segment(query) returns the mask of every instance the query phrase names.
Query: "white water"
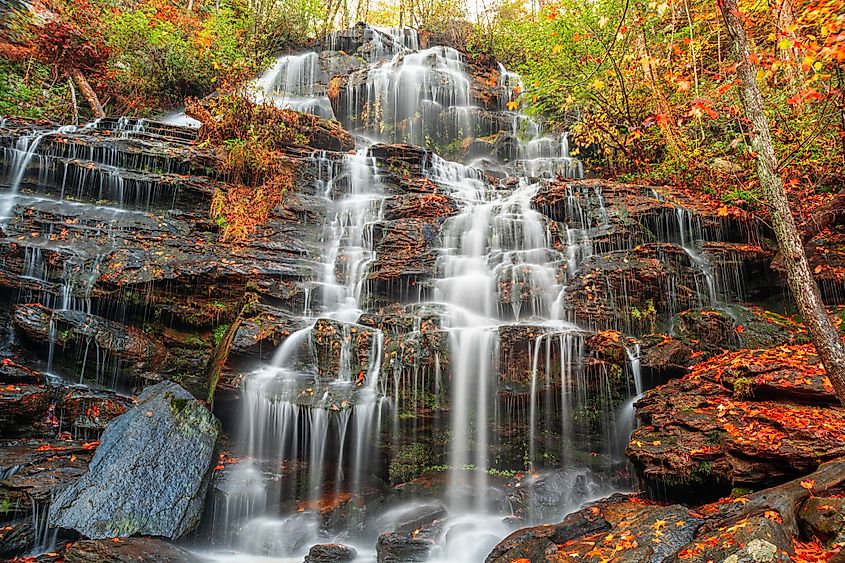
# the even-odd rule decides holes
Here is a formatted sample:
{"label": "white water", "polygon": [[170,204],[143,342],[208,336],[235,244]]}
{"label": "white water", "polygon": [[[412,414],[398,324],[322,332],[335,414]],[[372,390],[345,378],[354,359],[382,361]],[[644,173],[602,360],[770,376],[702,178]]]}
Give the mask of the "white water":
{"label": "white water", "polygon": [[[376,141],[424,142],[427,134],[467,136],[488,126],[475,118],[469,78],[462,57],[453,49],[436,47],[416,52],[413,33],[394,31],[380,33],[368,65],[362,71],[361,87],[349,85],[342,119],[348,127],[364,135],[361,149],[340,159],[324,154],[315,155],[316,180],[330,211],[323,235],[319,273],[308,293],[304,314],[310,326],[289,336],[269,364],[248,378],[244,390],[245,460],[230,470],[237,489],[223,507],[216,507],[215,542],[238,549],[237,560],[261,560],[265,554],[302,554],[309,544],[335,540],[356,545],[364,561],[374,556],[368,534],[336,535],[319,532],[313,506],[337,494],[365,495],[373,480],[368,474],[384,466],[381,437],[392,412],[391,441],[400,440],[399,404],[405,400],[404,376],[381,373],[383,348],[384,335],[376,330],[370,341],[368,369],[357,376],[349,370],[355,335],[371,329],[356,324],[367,309],[367,274],[376,256],[372,227],[383,220],[385,194],[377,164],[366,144]],[[438,312],[451,360],[448,374],[441,373],[438,358],[433,376],[437,396],[445,392],[449,403],[447,484],[443,500],[449,514],[444,528],[436,535],[431,561],[480,561],[512,527],[503,520],[502,493],[489,473],[497,469],[489,448],[495,440],[490,423],[510,417],[497,406],[499,329],[514,324],[539,327],[531,386],[527,465],[534,469],[546,464],[535,459],[534,430],[540,410],[540,388],[559,389],[559,400],[544,394],[544,404],[562,401],[561,436],[572,436],[569,416],[586,402],[587,382],[582,372],[583,331],[563,319],[559,298],[564,289],[561,267],[571,276],[582,256],[590,252],[586,224],[573,229],[566,251],[554,250],[546,218],[531,207],[540,184],[522,178],[512,190],[502,190],[477,169],[431,155],[423,165],[425,174],[458,202],[459,212],[441,227],[435,278],[431,280],[431,301],[420,304]],[[315,52],[281,57],[256,83],[259,96],[282,106],[325,114],[327,99],[318,83],[320,58]],[[518,152],[512,171],[523,176],[581,176],[581,163],[569,156],[566,136],[544,136],[541,125],[521,114],[507,111],[506,132],[519,137]],[[319,319],[332,319],[340,337],[337,374],[321,374],[316,363],[321,332],[327,324]],[[499,102],[504,112],[519,77],[504,71]],[[283,465],[287,480],[304,482],[290,490],[267,476],[268,468]],[[298,497],[299,513],[273,504]],[[541,342],[546,347],[543,384],[539,384]],[[559,346],[559,364],[552,374],[552,346]],[[414,371],[414,395],[423,375]],[[417,510],[413,501],[394,510]]]}

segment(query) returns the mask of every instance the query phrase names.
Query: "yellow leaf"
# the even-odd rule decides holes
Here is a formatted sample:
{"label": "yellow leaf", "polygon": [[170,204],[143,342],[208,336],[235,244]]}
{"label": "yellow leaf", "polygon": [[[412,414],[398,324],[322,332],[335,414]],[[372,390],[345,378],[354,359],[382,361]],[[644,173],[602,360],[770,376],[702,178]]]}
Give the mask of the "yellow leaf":
{"label": "yellow leaf", "polygon": [[781,39],[777,44],[777,48],[783,50],[791,48],[793,46],[793,42],[791,40],[787,39]]}
{"label": "yellow leaf", "polygon": [[807,489],[805,490],[811,491],[813,488],[815,484],[814,480],[805,480],[800,482],[801,487]]}
{"label": "yellow leaf", "polygon": [[560,44],[556,44],[553,48],[552,50],[553,54],[558,54],[562,52],[563,48],[564,47]]}
{"label": "yellow leaf", "polygon": [[728,214],[728,210],[727,206],[722,205],[717,211],[717,216],[722,217],[726,217]]}
{"label": "yellow leaf", "polygon": [[509,101],[507,104],[507,109],[510,111],[514,111],[519,108],[519,103],[516,101]]}
{"label": "yellow leaf", "polygon": [[609,22],[609,18],[602,16],[599,20],[598,22],[600,27],[604,28]]}

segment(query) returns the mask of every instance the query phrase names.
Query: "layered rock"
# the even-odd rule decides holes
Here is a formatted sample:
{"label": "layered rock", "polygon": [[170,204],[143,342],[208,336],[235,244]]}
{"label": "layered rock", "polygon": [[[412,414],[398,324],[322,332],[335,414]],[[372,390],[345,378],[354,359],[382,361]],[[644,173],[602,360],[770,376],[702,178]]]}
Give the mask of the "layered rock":
{"label": "layered rock", "polygon": [[725,495],[734,487],[758,488],[773,485],[812,471],[822,462],[845,454],[845,411],[839,405],[813,347],[806,345],[728,353],[695,366],[689,375],[648,392],[637,404],[637,414],[643,424],[632,435],[627,454],[636,468],[645,489],[655,495],[672,494],[675,498]]}
{"label": "layered rock", "polygon": [[83,540],[75,542],[68,548],[64,555],[64,561],[71,563],[131,563],[142,561],[153,563],[197,563],[202,560],[188,551],[156,538],[127,538],[121,539],[114,538],[107,540]]}
{"label": "layered rock", "polygon": [[36,440],[28,439],[0,443],[0,505],[3,509],[0,513],[0,557],[9,558],[30,552],[33,548],[42,549],[50,547],[53,532],[47,522],[47,514],[51,501],[63,489],[83,475],[98,443],[66,440]]}

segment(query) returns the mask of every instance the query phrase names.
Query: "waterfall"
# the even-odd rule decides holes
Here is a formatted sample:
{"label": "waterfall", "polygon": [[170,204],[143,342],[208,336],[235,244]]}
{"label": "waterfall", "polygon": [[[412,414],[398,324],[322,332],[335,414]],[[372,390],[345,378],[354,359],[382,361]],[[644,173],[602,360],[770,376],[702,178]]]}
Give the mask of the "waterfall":
{"label": "waterfall", "polygon": [[[363,560],[372,560],[378,535],[388,531],[430,541],[429,561],[480,561],[519,521],[523,524],[557,521],[594,496],[624,487],[622,450],[634,425],[633,404],[644,391],[638,344],[621,334],[614,358],[606,359],[590,343],[600,329],[626,328],[622,317],[598,321],[574,309],[570,298],[606,283],[610,301],[628,302],[630,289],[605,280],[610,274],[593,267],[610,253],[625,253],[656,240],[662,249],[648,256],[654,263],[682,262],[697,283],[685,298],[699,306],[717,304],[729,292],[703,242],[718,237],[688,208],[665,202],[644,234],[612,229],[641,221],[619,216],[619,205],[598,182],[568,182],[584,176],[583,164],[570,154],[570,137],[524,112],[521,78],[501,65],[479,62],[453,48],[427,45],[413,29],[360,27],[326,36],[306,51],[281,55],[251,86],[255,100],[336,120],[356,135],[356,150],[342,153],[296,145],[290,153],[301,165],[297,188],[266,228],[279,234],[231,246],[233,260],[257,261],[221,275],[248,279],[255,270],[263,305],[296,322],[273,334],[281,343],[267,360],[236,352],[229,366],[243,376],[237,396],[237,416],[226,451],[236,458],[215,472],[202,545],[216,560],[301,559],[311,545],[336,541],[356,545]],[[195,283],[213,299],[218,286],[203,285],[214,228],[205,215],[208,193],[218,178],[170,147],[201,154],[195,131],[167,124],[188,122],[178,110],[162,120],[105,118],[81,128],[39,129],[23,125],[1,150],[6,164],[0,222],[18,252],[8,260],[28,283],[16,303],[40,303],[52,311],[46,345],[48,372],[109,387],[124,386],[120,363],[93,337],[80,338],[75,350],[61,350],[63,319],[123,318],[129,308],[137,325],[179,304]],[[551,508],[532,496],[545,479],[554,480],[562,499]],[[132,262],[152,265],[136,281],[110,284]],[[125,287],[167,286],[155,307]],[[679,310],[678,279],[666,280],[668,312]],[[185,252],[199,265],[177,275],[168,270]],[[556,189],[553,213],[540,203],[549,188]],[[179,339],[180,322],[175,319],[165,338]],[[267,329],[261,316],[247,319],[256,331]],[[146,251],[165,253],[162,261],[147,260]],[[281,236],[296,241],[279,253]],[[30,237],[30,224],[48,225]],[[71,239],[84,230],[84,245]]]}
{"label": "waterfall", "polygon": [[[585,369],[584,330],[565,319],[562,302],[566,282],[593,251],[591,237],[596,225],[579,206],[574,189],[567,204],[581,223],[565,224],[565,246],[556,244],[549,219],[532,207],[544,178],[583,176],[582,163],[570,156],[567,135],[544,132],[543,125],[509,105],[522,89],[519,77],[500,66],[491,110],[480,105],[465,58],[455,49],[437,46],[421,50],[415,31],[367,28],[366,63],[348,73],[346,85],[327,104],[328,54],[311,52],[282,56],[255,84],[256,97],[285,107],[338,117],[346,128],[359,134],[359,149],[343,156],[317,153],[311,157],[315,188],[329,210],[320,241],[321,253],[303,310],[309,326],[288,336],[271,361],[245,379],[241,431],[244,459],[228,471],[226,497],[215,501],[214,542],[254,554],[299,555],[307,544],[336,537],[326,531],[320,507],[346,502],[353,513],[367,509],[368,493],[405,445],[404,428],[417,440],[421,398],[433,388],[433,409],[447,408],[445,427],[449,437],[442,459],[447,469],[442,503],[450,518],[431,555],[451,562],[474,550],[480,560],[509,528],[501,521],[506,501],[493,482],[500,467],[493,449],[505,446],[498,430],[520,421],[514,443],[524,443],[524,467],[542,472],[553,458],[572,465],[574,444],[586,429],[574,420],[592,406],[591,388],[603,393],[598,400],[607,413],[596,444],[611,447],[616,430],[608,375],[589,375]],[[425,178],[456,203],[456,213],[443,221],[435,244],[434,275],[417,293],[416,315],[428,310],[445,345],[434,353],[432,370],[402,364],[403,347],[387,349],[385,341],[397,335],[372,327],[363,320],[372,309],[368,274],[379,258],[375,226],[386,224],[385,204],[398,192],[386,178],[403,173],[375,156],[377,143],[413,143],[441,149],[471,137],[495,134],[513,148],[503,161],[518,179],[505,188],[479,168],[426,152],[418,165]],[[501,384],[501,332],[512,330],[537,331],[528,354],[530,382],[503,411],[505,387]],[[412,515],[430,506],[412,500],[385,514]],[[325,44],[333,53],[350,47],[350,37],[334,33]],[[421,317],[415,317],[408,338],[427,338]],[[345,534],[366,537],[366,531],[349,521]],[[590,195],[603,204],[598,187]]]}

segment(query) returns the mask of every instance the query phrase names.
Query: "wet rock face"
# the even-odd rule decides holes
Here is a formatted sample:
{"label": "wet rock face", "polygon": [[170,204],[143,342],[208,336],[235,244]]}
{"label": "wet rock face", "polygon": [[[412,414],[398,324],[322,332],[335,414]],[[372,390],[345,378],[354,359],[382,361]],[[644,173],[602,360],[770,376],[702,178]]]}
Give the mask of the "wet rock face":
{"label": "wet rock face", "polygon": [[596,474],[580,468],[566,468],[561,470],[538,473],[519,473],[506,486],[508,503],[512,510],[514,516],[528,521],[541,522],[554,521],[562,514],[569,512],[575,507],[582,506],[589,500],[593,499],[603,490],[612,488],[607,484],[601,482]]}
{"label": "wet rock face", "polygon": [[672,312],[697,306],[702,298],[698,288],[704,283],[684,250],[672,244],[656,243],[638,246],[631,250],[618,251],[589,258],[575,274],[569,286],[565,299],[567,307],[573,311],[576,318],[587,325],[597,328],[612,328],[631,333],[645,333],[654,332],[670,317]]}
{"label": "wet rock face", "polygon": [[59,436],[63,432],[69,432],[76,438],[97,439],[111,421],[125,412],[133,403],[131,399],[106,391],[100,391],[84,387],[61,387],[56,390],[55,416],[57,419]]}
{"label": "wet rock face", "polygon": [[[16,312],[15,332],[29,362],[46,355],[42,346],[51,338],[50,323],[55,325],[56,360],[52,371],[78,381],[80,365],[92,371],[103,359],[94,359],[97,350],[108,352],[110,369],[118,362],[122,373],[134,379],[118,382],[123,390],[167,377],[178,380],[198,396],[207,394],[204,370],[213,345],[212,333],[233,320],[240,309],[245,291],[259,294],[271,309],[255,312],[244,325],[236,344],[235,357],[255,353],[266,354],[296,326],[284,317],[303,310],[306,295],[305,282],[314,276],[306,258],[313,250],[309,241],[317,239],[326,213],[326,201],[314,196],[319,164],[343,159],[343,153],[323,153],[312,147],[289,147],[289,157],[297,166],[297,192],[288,194],[254,236],[243,242],[221,241],[219,227],[207,218],[212,193],[227,186],[219,172],[222,155],[197,145],[195,130],[154,123],[105,119],[93,127],[44,137],[21,183],[20,202],[3,228],[6,237],[0,244],[0,285],[17,295],[28,295],[26,303],[63,304],[55,311],[35,305],[22,305]],[[313,143],[348,150],[351,137],[323,121],[304,118],[298,122]],[[48,131],[10,122],[0,130],[0,149],[14,145],[20,136]],[[9,150],[0,155],[1,170],[9,175]],[[112,372],[96,378],[99,385],[113,386]],[[171,339],[175,330],[185,336]]]}
{"label": "wet rock face", "polygon": [[845,454],[845,409],[837,405],[832,389],[811,346],[805,345],[727,353],[697,365],[689,375],[648,392],[637,404],[637,415],[642,424],[633,434],[626,453],[633,463],[646,491],[660,498],[666,495],[681,498],[711,499],[726,495],[734,487],[760,488],[775,485],[812,471],[819,463]]}
{"label": "wet rock face", "polygon": [[52,526],[73,529],[91,539],[151,535],[175,539],[191,531],[198,523],[216,459],[216,450],[220,432],[220,424],[207,409],[182,388],[170,382],[164,382],[146,389],[139,397],[136,407],[109,423],[87,474],[63,491],[51,505],[49,518]]}
{"label": "wet rock face", "polygon": [[83,475],[98,443],[66,440],[27,440],[0,442],[0,533],[0,558],[10,558],[31,552],[34,546],[44,547],[45,537],[49,529],[46,522],[47,510],[53,498],[65,487]]}
{"label": "wet rock face", "polygon": [[675,335],[699,350],[712,353],[724,350],[737,350],[741,348],[760,348],[775,347],[792,342],[799,325],[790,319],[759,309],[735,306],[722,309],[706,308],[689,310],[679,313],[674,320]]}
{"label": "wet rock face", "polygon": [[243,319],[236,333],[232,347],[232,353],[249,358],[259,357],[265,359],[269,358],[278,347],[291,333],[306,326],[302,318],[291,314],[281,309],[268,305],[258,303],[249,306],[244,312]]}
{"label": "wet rock face", "polygon": [[14,310],[14,323],[17,330],[31,339],[43,343],[52,340],[61,348],[72,345],[83,346],[90,343],[124,361],[128,362],[136,373],[153,370],[164,361],[167,352],[162,345],[150,339],[140,330],[96,316],[69,310],[52,310],[41,305],[17,305]]}
{"label": "wet rock face", "polygon": [[316,353],[319,378],[324,381],[330,381],[336,379],[345,379],[362,384],[376,361],[377,333],[364,325],[345,323],[328,319],[318,319],[312,331],[312,343]]}
{"label": "wet rock face", "polygon": [[142,561],[152,563],[198,563],[202,561],[188,551],[157,538],[126,538],[115,540],[81,540],[72,544],[65,553],[65,561],[69,563],[132,563]]}
{"label": "wet rock face", "polygon": [[45,385],[18,384],[16,385],[6,385],[0,389],[0,423],[3,427],[0,431],[0,436],[15,436],[33,431],[31,426],[46,422],[47,412],[52,399],[52,393]]}
{"label": "wet rock face", "polygon": [[376,548],[378,563],[403,563],[422,562],[427,560],[429,552],[434,546],[434,542],[430,538],[418,537],[412,532],[392,532],[379,535]]}
{"label": "wet rock face", "polygon": [[311,547],[308,554],[305,559],[305,563],[340,563],[351,562],[357,558],[357,550],[349,546],[338,544],[319,544]]}

